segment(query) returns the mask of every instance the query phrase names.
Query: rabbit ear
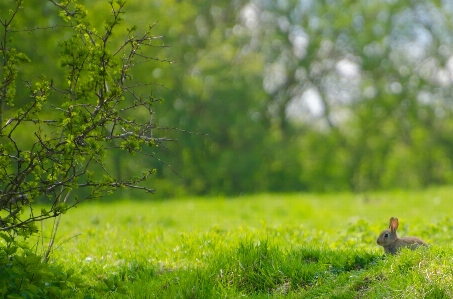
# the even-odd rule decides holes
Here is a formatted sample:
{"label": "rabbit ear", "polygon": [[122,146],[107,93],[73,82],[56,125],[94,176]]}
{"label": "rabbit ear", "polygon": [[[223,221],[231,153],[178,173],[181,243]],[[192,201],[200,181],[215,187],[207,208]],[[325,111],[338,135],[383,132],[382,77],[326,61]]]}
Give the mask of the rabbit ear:
{"label": "rabbit ear", "polygon": [[389,223],[389,229],[392,229],[392,224],[395,218],[393,217],[391,217]]}
{"label": "rabbit ear", "polygon": [[390,225],[389,229],[390,228],[392,232],[394,232],[398,229],[399,223],[398,218],[395,218],[393,216],[390,220]]}

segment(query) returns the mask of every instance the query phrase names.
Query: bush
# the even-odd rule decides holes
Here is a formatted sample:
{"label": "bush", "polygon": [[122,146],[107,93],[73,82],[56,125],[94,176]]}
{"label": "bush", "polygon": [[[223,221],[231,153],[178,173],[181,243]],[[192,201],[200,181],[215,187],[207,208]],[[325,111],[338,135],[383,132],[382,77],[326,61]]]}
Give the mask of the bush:
{"label": "bush", "polygon": [[61,266],[42,262],[42,257],[36,253],[23,242],[19,241],[5,233],[0,233],[0,237],[6,243],[0,247],[0,280],[2,283],[0,286],[0,298],[62,298],[70,296],[72,298],[91,298],[96,293],[100,294],[102,292],[96,292],[89,286],[83,283],[83,281],[75,275],[73,269],[65,269]]}

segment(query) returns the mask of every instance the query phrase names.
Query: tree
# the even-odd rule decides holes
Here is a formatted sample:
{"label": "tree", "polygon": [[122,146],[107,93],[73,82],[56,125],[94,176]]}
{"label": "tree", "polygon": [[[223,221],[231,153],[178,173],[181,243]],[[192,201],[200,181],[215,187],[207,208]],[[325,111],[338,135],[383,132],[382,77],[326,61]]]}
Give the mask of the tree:
{"label": "tree", "polygon": [[[452,39],[450,19],[452,10],[446,2],[432,1],[360,2],[346,1],[333,6],[332,1],[203,1],[172,1],[172,13],[179,15],[179,22],[170,22],[168,37],[174,45],[172,51],[176,72],[163,71],[161,76],[179,91],[178,95],[167,94],[165,98],[175,100],[164,103],[165,117],[172,123],[180,123],[192,131],[210,132],[210,136],[195,143],[190,135],[178,138],[183,151],[182,159],[171,164],[182,174],[185,190],[191,193],[238,194],[244,192],[289,191],[324,191],[351,190],[359,192],[382,188],[409,188],[452,183],[453,163],[448,153],[452,151],[451,102]],[[181,187],[181,180],[163,173],[162,182],[174,181],[168,188],[171,192]],[[157,14],[166,15],[157,7],[152,7]]]}
{"label": "tree", "polygon": [[[28,20],[22,16],[32,7],[23,6],[23,0],[18,0],[7,4],[11,6],[0,18],[1,29],[0,58],[3,68],[1,72],[0,97],[0,211],[7,211],[0,217],[0,231],[27,236],[36,231],[35,222],[60,215],[83,201],[99,198],[123,188],[136,189],[151,193],[155,190],[146,184],[147,179],[154,173],[154,169],[139,169],[129,177],[118,177],[113,170],[114,163],[105,163],[115,158],[138,154],[157,159],[149,148],[154,148],[172,139],[160,136],[160,128],[155,125],[155,104],[161,102],[150,90],[157,83],[134,77],[134,66],[152,61],[163,61],[153,55],[153,49],[163,46],[159,43],[159,37],[152,34],[153,24],[140,33],[134,25],[126,29],[122,23],[125,1],[109,1],[111,14],[100,29],[88,21],[86,7],[71,1],[58,2],[49,0],[54,14],[59,14],[62,20],[50,26],[27,27]],[[64,37],[59,43],[61,66],[64,70],[64,78],[50,78],[45,69],[37,76],[24,78],[23,73],[33,62],[20,42],[24,39],[33,39],[35,33],[45,30]],[[39,211],[34,210],[36,201],[44,198],[50,202],[50,206]],[[27,92],[28,100],[18,98],[18,93],[22,96]],[[119,32],[125,33],[116,37]]]}
{"label": "tree", "polygon": [[[70,0],[59,2],[48,0],[47,5],[16,0],[0,3],[0,121],[0,282],[0,298],[62,298],[71,294],[78,298],[92,298],[93,293],[105,298],[108,293],[125,291],[116,283],[94,286],[83,283],[72,271],[47,262],[52,251],[61,214],[85,201],[102,197],[122,189],[130,189],[153,193],[154,189],[148,186],[148,180],[155,170],[145,166],[135,168],[135,173],[118,175],[118,160],[144,156],[148,159],[158,159],[153,150],[171,139],[161,136],[161,130],[155,123],[156,104],[163,101],[154,95],[154,88],[161,85],[142,76],[135,70],[137,65],[147,65],[150,61],[164,63],[155,55],[156,49],[162,47],[159,36],[153,35],[155,24],[140,32],[136,26],[126,27],[123,23],[125,1],[111,1],[103,8],[111,11],[110,15],[99,12],[95,21],[106,20],[103,24],[91,22],[85,7]],[[55,217],[52,235],[42,254],[17,237],[27,238],[37,231],[35,222]],[[42,8],[46,18],[38,18],[35,12]],[[49,203],[39,211],[35,206],[38,202]]]}

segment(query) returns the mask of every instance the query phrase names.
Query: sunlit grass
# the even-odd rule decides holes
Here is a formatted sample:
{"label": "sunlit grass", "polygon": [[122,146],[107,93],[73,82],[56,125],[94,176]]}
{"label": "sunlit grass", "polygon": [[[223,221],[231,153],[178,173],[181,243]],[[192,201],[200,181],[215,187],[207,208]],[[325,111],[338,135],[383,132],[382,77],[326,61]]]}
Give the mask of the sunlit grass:
{"label": "sunlit grass", "polygon": [[[319,195],[309,194],[244,196],[237,198],[187,198],[169,201],[126,201],[111,203],[86,203],[62,216],[52,261],[75,269],[88,283],[102,285],[106,280],[118,285],[128,295],[112,294],[118,296],[149,298],[231,298],[243,296],[257,298],[268,295],[286,297],[306,295],[312,297],[321,297],[329,288],[333,294],[366,294],[371,298],[383,298],[391,295],[382,285],[398,289],[392,277],[405,278],[397,297],[410,299],[409,285],[416,280],[418,284],[430,283],[433,291],[451,294],[451,273],[444,267],[438,267],[451,250],[447,250],[453,225],[449,218],[453,205],[449,202],[453,188],[434,188],[425,191]],[[399,257],[382,258],[383,251],[375,242],[380,231],[387,227],[391,215],[400,218],[400,235],[417,235],[434,246],[427,252],[406,252]],[[50,221],[44,224],[44,244],[49,234]],[[428,292],[424,285],[418,285],[417,292]],[[446,287],[439,287],[440,280],[449,282]],[[406,272],[395,271],[394,267],[404,268]],[[420,264],[416,270],[414,259]]]}

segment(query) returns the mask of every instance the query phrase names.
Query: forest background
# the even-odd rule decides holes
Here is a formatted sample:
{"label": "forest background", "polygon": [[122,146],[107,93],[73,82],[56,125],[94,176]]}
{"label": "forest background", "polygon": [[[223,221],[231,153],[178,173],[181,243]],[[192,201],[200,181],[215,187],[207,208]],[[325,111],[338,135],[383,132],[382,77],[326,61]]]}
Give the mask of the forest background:
{"label": "forest background", "polygon": [[[157,190],[154,199],[188,195],[234,195],[263,192],[320,192],[347,191],[362,192],[379,189],[416,188],[453,183],[453,100],[452,96],[453,68],[453,5],[448,1],[268,1],[264,0],[242,1],[155,0],[126,2],[125,24],[135,24],[140,28],[156,22],[152,32],[161,38],[162,47],[155,47],[156,60],[135,66],[134,76],[147,78],[154,84],[144,87],[151,90],[152,95],[164,101],[155,108],[157,126],[184,129],[164,131],[167,137],[178,141],[154,149],[153,156],[113,157],[110,162],[115,177],[129,176],[139,170],[156,169],[157,173],[148,183]],[[47,28],[22,32],[22,38],[14,40],[17,47],[33,61],[20,67],[23,78],[35,78],[45,71],[47,77],[57,81],[64,78],[64,70],[58,66],[59,43],[64,37],[55,33],[58,16],[49,13],[52,4],[34,0],[34,10],[28,9],[18,22],[28,29]],[[79,1],[89,9],[91,22],[101,27],[108,13],[107,1]],[[18,86],[16,108],[27,102],[26,90]],[[144,194],[125,191],[114,196],[138,198]]]}

